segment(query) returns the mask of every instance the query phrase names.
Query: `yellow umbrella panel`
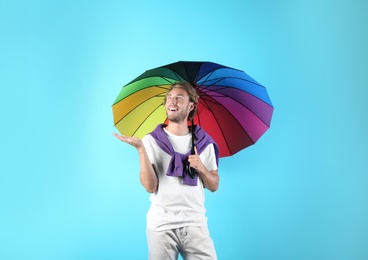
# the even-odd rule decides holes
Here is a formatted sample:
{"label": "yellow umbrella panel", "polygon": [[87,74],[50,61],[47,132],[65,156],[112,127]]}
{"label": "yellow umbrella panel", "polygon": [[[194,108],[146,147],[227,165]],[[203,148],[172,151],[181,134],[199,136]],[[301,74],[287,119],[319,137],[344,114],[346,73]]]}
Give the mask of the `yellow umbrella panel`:
{"label": "yellow umbrella panel", "polygon": [[[166,112],[163,104],[165,95],[171,84],[166,85],[159,85],[143,88],[133,93],[128,93],[128,95],[123,95],[127,93],[121,93],[122,99],[112,106],[114,119],[114,124],[121,134],[128,136],[135,136],[141,138],[148,133],[154,130],[158,123],[164,123],[166,119]],[[132,92],[122,88],[126,92]]]}

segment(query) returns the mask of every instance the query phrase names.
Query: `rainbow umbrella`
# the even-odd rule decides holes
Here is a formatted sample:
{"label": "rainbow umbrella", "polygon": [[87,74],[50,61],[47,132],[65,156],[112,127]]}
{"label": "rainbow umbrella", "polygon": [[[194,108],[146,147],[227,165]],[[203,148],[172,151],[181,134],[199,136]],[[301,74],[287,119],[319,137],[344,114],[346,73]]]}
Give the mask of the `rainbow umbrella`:
{"label": "rainbow umbrella", "polygon": [[153,130],[158,124],[167,122],[166,111],[163,103],[164,97],[171,84],[178,81],[191,83],[197,90],[200,96],[197,115],[194,119],[194,123],[200,125],[218,143],[220,150],[220,157],[230,156],[253,144],[269,129],[273,111],[273,107],[265,88],[249,76],[243,71],[211,62],[180,61],[174,63],[148,70],[123,87],[115,101],[112,107],[115,126],[122,135],[142,137]]}

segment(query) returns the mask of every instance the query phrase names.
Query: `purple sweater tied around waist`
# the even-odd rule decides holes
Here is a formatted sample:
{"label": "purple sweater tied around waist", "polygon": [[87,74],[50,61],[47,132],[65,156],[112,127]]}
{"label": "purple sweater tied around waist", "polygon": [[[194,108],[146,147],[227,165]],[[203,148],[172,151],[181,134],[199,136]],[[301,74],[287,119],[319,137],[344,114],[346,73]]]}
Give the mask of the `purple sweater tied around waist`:
{"label": "purple sweater tied around waist", "polygon": [[[167,135],[163,129],[167,125],[163,124],[159,124],[150,134],[155,140],[158,145],[163,151],[171,156],[171,160],[168,167],[166,175],[176,177],[183,177],[183,183],[188,185],[195,186],[197,185],[198,176],[197,173],[193,179],[192,179],[187,172],[186,168],[184,165],[191,151],[185,154],[181,154],[174,151],[173,147],[169,140]],[[217,166],[219,159],[219,151],[218,146],[212,138],[198,125],[194,125],[194,136],[196,137],[195,144],[199,155],[203,152],[208,145],[212,143],[214,146]]]}

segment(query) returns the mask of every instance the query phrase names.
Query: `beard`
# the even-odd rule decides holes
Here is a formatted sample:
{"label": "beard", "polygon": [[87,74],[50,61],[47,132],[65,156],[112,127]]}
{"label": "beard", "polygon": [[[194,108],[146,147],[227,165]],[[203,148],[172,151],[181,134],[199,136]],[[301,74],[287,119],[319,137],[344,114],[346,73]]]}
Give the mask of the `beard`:
{"label": "beard", "polygon": [[179,110],[177,113],[173,114],[171,114],[166,111],[166,113],[168,120],[174,123],[180,123],[184,121],[185,123],[187,120],[188,115],[187,113],[189,105],[184,110],[184,108]]}

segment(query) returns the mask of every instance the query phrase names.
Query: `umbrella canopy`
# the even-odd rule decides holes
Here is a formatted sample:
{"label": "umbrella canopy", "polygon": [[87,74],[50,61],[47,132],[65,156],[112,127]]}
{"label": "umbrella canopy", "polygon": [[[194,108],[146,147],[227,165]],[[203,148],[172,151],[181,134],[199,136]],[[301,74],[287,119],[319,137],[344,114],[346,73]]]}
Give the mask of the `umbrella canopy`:
{"label": "umbrella canopy", "polygon": [[269,129],[273,111],[273,107],[265,87],[254,80],[243,71],[211,62],[181,61],[174,63],[148,70],[123,87],[112,107],[115,126],[122,135],[142,137],[153,130],[158,124],[167,122],[166,112],[163,102],[168,89],[173,82],[187,82],[192,84],[197,90],[200,96],[194,123],[199,125],[218,143],[220,150],[220,157],[230,156],[253,144]]}

